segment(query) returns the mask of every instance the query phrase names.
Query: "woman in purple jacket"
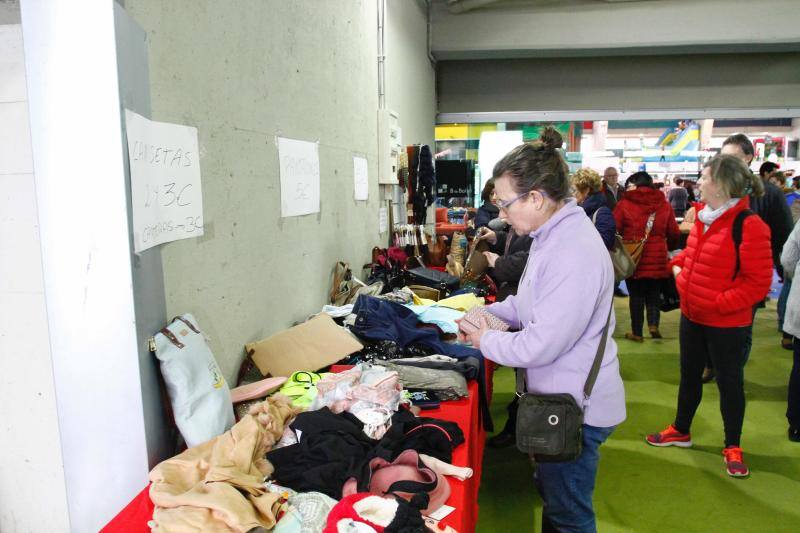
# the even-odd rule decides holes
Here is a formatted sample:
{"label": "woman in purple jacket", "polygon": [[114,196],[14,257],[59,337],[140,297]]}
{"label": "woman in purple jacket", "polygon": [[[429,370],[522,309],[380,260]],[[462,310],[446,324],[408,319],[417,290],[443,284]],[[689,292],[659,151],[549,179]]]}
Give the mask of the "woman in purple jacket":
{"label": "woman in purple jacket", "polygon": [[[502,216],[520,233],[529,233],[533,240],[527,265],[516,295],[488,307],[488,311],[512,325],[514,332],[492,331],[484,321],[479,330],[463,335],[489,359],[503,365],[526,369],[527,391],[538,393],[571,393],[580,406],[584,403],[582,390],[596,354],[613,300],[614,274],[608,251],[591,221],[571,197],[567,165],[558,150],[562,144],[561,135],[548,127],[538,141],[515,148],[494,166],[495,192]],[[592,499],[599,457],[599,447],[625,418],[624,388],[619,372],[616,342],[609,336],[599,374],[584,414],[583,449],[578,459],[570,462],[537,464],[534,479],[544,504],[542,531],[595,532],[596,528]],[[608,331],[614,331],[615,319],[612,312]]]}

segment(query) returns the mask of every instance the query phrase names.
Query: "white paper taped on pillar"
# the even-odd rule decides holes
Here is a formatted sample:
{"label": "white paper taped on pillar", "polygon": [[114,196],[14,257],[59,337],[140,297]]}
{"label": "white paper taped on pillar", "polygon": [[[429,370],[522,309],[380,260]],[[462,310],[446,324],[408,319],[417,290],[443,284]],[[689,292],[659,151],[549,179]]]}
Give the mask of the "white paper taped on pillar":
{"label": "white paper taped on pillar", "polygon": [[288,217],[316,213],[320,211],[320,176],[319,147],[318,143],[278,137],[277,142],[279,155],[281,196],[281,217]]}
{"label": "white paper taped on pillar", "polygon": [[162,243],[203,235],[203,212],[197,129],[193,127],[153,121],[126,109],[126,128],[131,179],[133,218],[134,250],[138,253]]}

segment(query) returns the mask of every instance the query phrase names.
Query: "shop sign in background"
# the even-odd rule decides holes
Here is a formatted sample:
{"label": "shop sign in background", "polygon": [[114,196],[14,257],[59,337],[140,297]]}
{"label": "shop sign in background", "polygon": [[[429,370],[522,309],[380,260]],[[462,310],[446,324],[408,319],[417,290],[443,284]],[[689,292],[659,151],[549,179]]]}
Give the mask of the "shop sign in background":
{"label": "shop sign in background", "polygon": [[134,248],[137,253],[162,243],[203,235],[203,212],[197,129],[193,127],[152,121],[126,109],[126,127],[131,178],[133,217]]}

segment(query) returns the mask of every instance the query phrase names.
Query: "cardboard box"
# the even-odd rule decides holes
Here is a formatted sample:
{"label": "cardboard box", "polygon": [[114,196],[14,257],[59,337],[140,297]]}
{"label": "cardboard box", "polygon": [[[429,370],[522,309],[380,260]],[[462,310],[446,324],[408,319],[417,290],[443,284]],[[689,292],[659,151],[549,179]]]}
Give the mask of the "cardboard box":
{"label": "cardboard box", "polygon": [[363,349],[363,345],[349,333],[337,325],[329,315],[323,313],[304,323],[278,333],[266,339],[245,345],[245,349],[263,375],[270,375],[278,377],[287,377],[296,371],[316,371],[332,364],[357,351]]}

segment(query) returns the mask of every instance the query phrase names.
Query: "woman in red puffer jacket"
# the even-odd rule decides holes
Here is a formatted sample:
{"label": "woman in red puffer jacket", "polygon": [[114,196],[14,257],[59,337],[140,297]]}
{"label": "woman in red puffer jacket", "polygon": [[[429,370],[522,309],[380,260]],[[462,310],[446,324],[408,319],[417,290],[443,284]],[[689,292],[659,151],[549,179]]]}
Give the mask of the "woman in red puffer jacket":
{"label": "woman in red puffer jacket", "polygon": [[641,240],[645,235],[649,217],[654,215],[651,229],[637,268],[632,277],[626,280],[630,298],[631,332],[626,334],[626,338],[643,343],[643,327],[645,306],[647,310],[647,320],[651,337],[662,338],[659,331],[660,315],[659,305],[661,285],[670,275],[667,265],[668,251],[677,247],[680,236],[680,231],[676,222],[673,210],[663,193],[653,187],[653,178],[646,172],[637,172],[628,178],[627,187],[636,187],[627,191],[614,210],[614,216],[618,232],[624,240]]}
{"label": "woman in red puffer jacket", "polygon": [[[766,296],[772,279],[772,253],[769,227],[756,215],[749,211],[749,193],[757,197],[763,194],[763,185],[759,177],[752,174],[746,164],[734,156],[720,154],[707,163],[700,180],[700,188],[704,204],[698,204],[697,218],[691,230],[686,247],[671,263],[681,301],[680,346],[680,365],[681,373],[676,419],[666,430],[647,436],[647,443],[656,446],[691,447],[690,427],[702,396],[702,375],[706,360],[709,356],[715,369],[725,433],[724,455],[728,475],[740,477],[749,475],[749,470],[743,459],[740,442],[745,406],[743,376],[749,327],[752,323],[752,307]],[[737,253],[734,234],[739,232],[738,227],[742,230]]]}

